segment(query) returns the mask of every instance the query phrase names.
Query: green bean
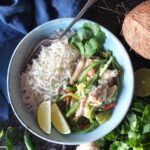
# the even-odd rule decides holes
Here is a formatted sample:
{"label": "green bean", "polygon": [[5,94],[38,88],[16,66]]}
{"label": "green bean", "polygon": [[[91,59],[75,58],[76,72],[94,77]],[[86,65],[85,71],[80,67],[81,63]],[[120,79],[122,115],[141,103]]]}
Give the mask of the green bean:
{"label": "green bean", "polygon": [[104,60],[99,60],[101,61],[96,61],[90,64],[83,72],[80,76],[78,81],[79,83],[83,81],[83,80],[86,76],[87,73],[94,67],[104,62],[102,61]]}
{"label": "green bean", "polygon": [[99,75],[100,78],[107,69],[111,63],[113,59],[112,55],[107,62],[103,67],[104,68],[101,68]]}
{"label": "green bean", "polygon": [[64,99],[65,97],[70,96],[76,100],[79,100],[79,96],[73,93],[66,93],[68,94],[64,94],[64,95],[60,97],[60,100]]}
{"label": "green bean", "polygon": [[123,76],[122,71],[120,66],[116,60],[115,57],[112,62],[112,65],[113,69],[117,69],[119,71],[120,75],[115,78],[116,84],[118,87],[119,90],[121,86],[120,80]]}
{"label": "green bean", "polygon": [[66,112],[70,111],[69,110],[70,101],[66,101]]}
{"label": "green bean", "polygon": [[67,112],[66,117],[69,117],[73,115],[77,109],[79,105],[79,102],[75,102],[71,109]]}

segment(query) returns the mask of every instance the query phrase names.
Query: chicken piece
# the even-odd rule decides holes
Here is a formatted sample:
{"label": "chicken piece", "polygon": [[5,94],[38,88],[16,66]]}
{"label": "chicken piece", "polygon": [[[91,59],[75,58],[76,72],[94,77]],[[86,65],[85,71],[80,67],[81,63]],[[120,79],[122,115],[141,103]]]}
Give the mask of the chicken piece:
{"label": "chicken piece", "polygon": [[74,84],[74,80],[75,82],[83,70],[84,69],[85,61],[85,57],[81,56],[80,60],[79,61],[73,74],[71,78],[70,77],[70,81],[69,81],[71,85]]}
{"label": "chicken piece", "polygon": [[113,86],[108,88],[107,96],[107,100],[110,100],[116,91],[117,87],[115,85]]}
{"label": "chicken piece", "polygon": [[90,63],[94,60],[87,58],[86,57],[85,66],[84,64],[84,69],[90,65]]}
{"label": "chicken piece", "polygon": [[91,104],[89,105],[98,106],[102,103],[102,102],[106,100],[107,98],[108,85],[106,84],[102,85],[100,85],[93,90],[89,95],[87,100],[88,102],[89,103]]}
{"label": "chicken piece", "polygon": [[70,108],[72,108],[73,104],[74,106],[75,100],[72,98],[70,102]]}
{"label": "chicken piece", "polygon": [[78,108],[75,114],[75,118],[79,118],[79,117],[83,116],[84,112],[84,108],[86,103],[87,97],[85,95],[81,100]]}
{"label": "chicken piece", "polygon": [[113,78],[115,78],[118,74],[118,70],[117,69],[111,70],[107,69],[109,70],[105,70],[107,71],[103,74],[102,79],[104,79],[108,81],[109,81]]}

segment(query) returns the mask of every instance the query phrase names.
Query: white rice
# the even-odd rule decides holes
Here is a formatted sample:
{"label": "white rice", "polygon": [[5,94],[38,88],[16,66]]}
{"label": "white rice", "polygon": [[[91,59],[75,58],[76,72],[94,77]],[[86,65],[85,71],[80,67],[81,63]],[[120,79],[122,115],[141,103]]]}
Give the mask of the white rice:
{"label": "white rice", "polygon": [[36,59],[33,59],[32,64],[28,65],[27,69],[21,76],[21,81],[23,93],[23,99],[26,104],[29,108],[30,111],[36,112],[37,108],[41,102],[46,100],[50,100],[54,101],[54,97],[56,99],[59,90],[62,86],[66,85],[74,70],[79,56],[79,51],[74,47],[68,43],[68,37],[64,37],[62,40],[58,41],[47,47],[42,46],[40,53]]}

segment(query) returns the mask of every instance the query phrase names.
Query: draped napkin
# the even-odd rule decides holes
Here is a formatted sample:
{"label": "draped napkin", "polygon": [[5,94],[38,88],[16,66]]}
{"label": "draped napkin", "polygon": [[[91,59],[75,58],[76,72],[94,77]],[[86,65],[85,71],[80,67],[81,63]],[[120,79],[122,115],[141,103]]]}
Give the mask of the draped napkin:
{"label": "draped napkin", "polygon": [[76,15],[86,2],[88,0],[0,0],[0,121],[6,121],[9,117],[9,103],[7,93],[6,82],[8,65],[13,52],[16,46],[23,37],[30,31],[37,26],[42,24],[53,19],[65,17],[73,17]]}

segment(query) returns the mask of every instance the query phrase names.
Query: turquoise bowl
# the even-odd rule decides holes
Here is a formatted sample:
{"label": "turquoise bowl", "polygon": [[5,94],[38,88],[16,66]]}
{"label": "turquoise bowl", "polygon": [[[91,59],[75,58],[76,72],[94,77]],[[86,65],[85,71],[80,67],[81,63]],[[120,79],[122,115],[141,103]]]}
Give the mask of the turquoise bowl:
{"label": "turquoise bowl", "polygon": [[[134,82],[133,71],[130,59],[125,49],[119,40],[109,31],[105,28],[101,26],[101,28],[105,33],[107,37],[105,44],[105,48],[113,51],[113,55],[115,56],[121,67],[123,71],[122,90],[121,88],[120,94],[118,98],[118,103],[114,110],[111,118],[106,122],[92,131],[88,133],[84,134],[75,134],[63,135],[58,133],[53,127],[50,136],[41,131],[37,123],[36,118],[33,114],[28,111],[25,105],[22,100],[22,95],[20,79],[20,72],[25,62],[25,60],[30,54],[36,45],[43,39],[47,38],[57,30],[60,29],[65,29],[72,20],[72,18],[64,18],[62,19],[57,19],[46,23],[36,28],[26,35],[21,41],[16,48],[12,56],[9,66],[7,77],[7,90],[11,106],[15,114],[22,125],[26,128],[32,133],[40,138],[50,142],[69,145],[81,144],[97,140],[97,139],[101,138],[110,132],[118,126],[125,116],[130,106],[132,99],[134,86]],[[77,22],[73,27],[73,29],[77,29],[81,27],[85,22],[92,22],[84,19]]]}

